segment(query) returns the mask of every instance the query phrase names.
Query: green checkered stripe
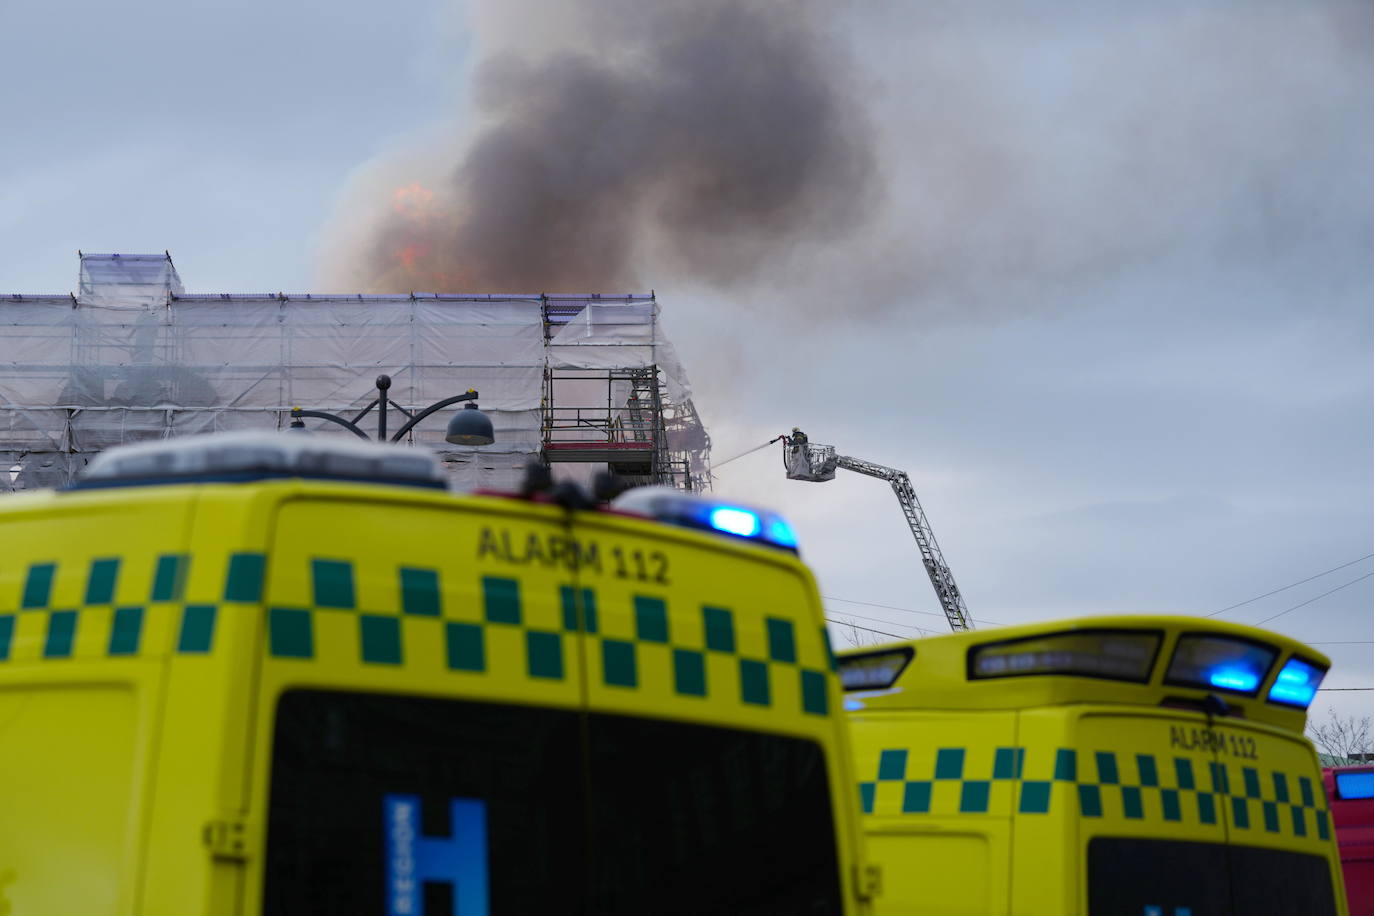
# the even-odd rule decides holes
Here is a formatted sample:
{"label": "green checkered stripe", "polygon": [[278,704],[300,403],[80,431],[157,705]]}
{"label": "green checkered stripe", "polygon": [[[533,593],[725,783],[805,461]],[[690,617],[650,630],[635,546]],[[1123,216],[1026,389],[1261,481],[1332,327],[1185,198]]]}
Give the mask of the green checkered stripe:
{"label": "green checkered stripe", "polygon": [[1119,755],[1109,750],[1080,755],[1076,748],[1055,749],[1051,780],[1023,779],[1027,748],[995,747],[991,774],[966,773],[964,748],[937,748],[924,765],[913,768],[913,752],[901,748],[880,750],[876,779],[858,784],[864,813],[873,814],[880,783],[902,783],[900,814],[930,814],[932,790],[937,781],[957,781],[960,787],[958,814],[988,813],[992,784],[1004,780],[1019,783],[1016,808],[1019,814],[1049,814],[1056,782],[1074,787],[1066,796],[1077,798],[1077,814],[1086,818],[1103,818],[1106,804],[1127,820],[1159,819],[1163,821],[1207,825],[1218,825],[1223,806],[1229,806],[1230,823],[1234,828],[1329,841],[1330,823],[1324,797],[1310,777],[1215,761],[1207,762],[1206,771],[1191,758],[1175,757],[1163,763],[1172,768],[1172,787],[1161,780],[1161,763],[1154,754]]}
{"label": "green checkered stripe", "polygon": [[[402,618],[416,616],[441,619],[447,669],[455,672],[484,673],[499,662],[488,653],[489,634],[498,627],[524,632],[524,674],[533,679],[563,680],[567,675],[567,636],[580,633],[589,640],[589,671],[607,688],[633,690],[642,687],[642,648],[651,644],[670,648],[673,690],[678,697],[702,699],[729,695],[749,706],[772,707],[776,678],[797,678],[803,713],[829,715],[829,673],[799,665],[794,622],[770,617],[765,620],[768,646],[766,658],[751,658],[737,651],[735,612],[724,607],[700,607],[701,649],[673,643],[666,601],[643,595],[632,597],[633,638],[616,638],[601,634],[595,589],[559,585],[560,629],[538,628],[527,623],[521,583],[515,579],[485,575],[480,581],[482,616],[478,622],[444,619],[444,593],[437,568],[400,567],[397,572],[400,613],[386,613],[357,607],[353,564],[345,560],[311,559],[311,575],[314,607],[269,607],[269,652],[275,658],[308,660],[316,657],[315,614],[347,611],[358,616],[360,661],[369,665],[403,665],[405,658]],[[715,653],[733,658],[739,678],[732,684],[713,684],[708,677],[707,655]],[[826,634],[820,631],[832,671],[835,664]]]}
{"label": "green checkered stripe", "polygon": [[[0,611],[0,663],[14,660],[15,637],[21,615],[42,615],[45,619],[39,660],[59,660],[73,657],[78,633],[96,609],[112,612],[112,622],[104,649],[106,657],[136,657],[143,651],[146,620],[154,609],[165,607],[178,617],[174,651],[181,654],[207,654],[212,650],[220,602],[186,602],[185,591],[192,560],[188,554],[165,554],[152,558],[150,585],[144,601],[115,601],[120,579],[129,561],[119,557],[95,558],[86,563],[36,562],[27,566],[17,606]],[[265,559],[262,553],[244,552],[230,555],[220,596],[224,602],[258,602],[262,594]],[[53,597],[60,576],[81,576],[83,601],[78,605],[54,606]]]}

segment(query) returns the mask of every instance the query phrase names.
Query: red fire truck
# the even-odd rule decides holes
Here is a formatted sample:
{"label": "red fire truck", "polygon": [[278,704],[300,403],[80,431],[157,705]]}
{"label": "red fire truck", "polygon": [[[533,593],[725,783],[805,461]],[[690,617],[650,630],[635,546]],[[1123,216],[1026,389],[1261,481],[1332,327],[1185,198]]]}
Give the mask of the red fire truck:
{"label": "red fire truck", "polygon": [[1323,778],[1330,805],[1342,863],[1350,916],[1374,916],[1374,764],[1325,768]]}

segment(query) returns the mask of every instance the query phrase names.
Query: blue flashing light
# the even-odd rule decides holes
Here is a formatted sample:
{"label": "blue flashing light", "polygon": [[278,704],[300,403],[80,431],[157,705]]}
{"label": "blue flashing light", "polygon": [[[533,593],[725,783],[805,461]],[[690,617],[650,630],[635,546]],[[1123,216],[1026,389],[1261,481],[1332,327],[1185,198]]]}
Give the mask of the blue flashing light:
{"label": "blue flashing light", "polygon": [[1221,667],[1209,673],[1209,680],[1212,685],[1224,689],[1246,692],[1254,690],[1260,681],[1258,675],[1252,671],[1234,667]]}
{"label": "blue flashing light", "polygon": [[1165,683],[1208,689],[1217,689],[1254,697],[1271,671],[1279,653],[1277,649],[1258,640],[1205,633],[1190,633],[1180,636],[1165,677]]}
{"label": "blue flashing light", "polygon": [[749,510],[725,506],[720,506],[712,509],[709,516],[710,525],[717,530],[743,537],[757,537],[762,529],[762,523],[758,514]]}
{"label": "blue flashing light", "polygon": [[1283,666],[1268,694],[1269,701],[1306,709],[1314,699],[1316,691],[1326,672],[1321,668],[1293,657]]}
{"label": "blue flashing light", "polygon": [[1374,799],[1374,771],[1356,771],[1354,772],[1339,772],[1335,774],[1336,793],[1338,798],[1342,800],[1367,799]]}
{"label": "blue flashing light", "polygon": [[612,508],[622,512],[644,516],[669,524],[709,531],[771,545],[795,552],[797,548],[797,537],[791,526],[780,515],[765,509],[757,509],[731,502],[719,502],[663,486],[634,487],[612,501]]}
{"label": "blue flashing light", "polygon": [[788,522],[779,517],[775,517],[769,522],[767,533],[767,539],[773,543],[785,547],[796,548],[798,544],[796,534]]}

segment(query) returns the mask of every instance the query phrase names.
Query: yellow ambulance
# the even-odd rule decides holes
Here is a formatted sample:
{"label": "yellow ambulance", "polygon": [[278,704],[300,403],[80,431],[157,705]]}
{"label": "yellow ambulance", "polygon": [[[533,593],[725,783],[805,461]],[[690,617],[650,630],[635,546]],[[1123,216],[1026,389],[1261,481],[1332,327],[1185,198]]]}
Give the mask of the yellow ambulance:
{"label": "yellow ambulance", "polygon": [[1346,913],[1331,817],[1315,752],[1303,735],[1306,713],[1330,660],[1298,642],[1263,630],[1186,617],[1121,616],[963,633],[839,654],[854,742],[868,853],[884,878],[878,914],[1090,916],[1335,916]]}
{"label": "yellow ambulance", "polygon": [[232,434],[134,446],[103,453],[75,489],[5,497],[0,515],[0,914],[436,914],[864,913],[873,881],[861,867],[851,754],[817,591],[782,518],[665,489],[632,491],[612,510],[569,509],[546,498],[447,493],[438,464],[421,450],[279,434]]}

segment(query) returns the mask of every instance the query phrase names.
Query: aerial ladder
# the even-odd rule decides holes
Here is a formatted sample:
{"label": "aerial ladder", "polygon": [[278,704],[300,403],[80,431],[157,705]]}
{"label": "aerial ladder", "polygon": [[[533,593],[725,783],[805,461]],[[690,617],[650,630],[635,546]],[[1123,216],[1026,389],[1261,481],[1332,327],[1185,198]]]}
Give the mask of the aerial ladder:
{"label": "aerial ladder", "polygon": [[917,545],[924,565],[942,608],[953,631],[971,630],[973,626],[962,595],[946,562],[908,476],[905,472],[864,460],[838,454],[833,446],[811,443],[804,432],[794,427],[791,435],[778,437],[784,444],[784,462],[788,479],[816,482],[831,481],[839,468],[887,481],[896,495]]}

